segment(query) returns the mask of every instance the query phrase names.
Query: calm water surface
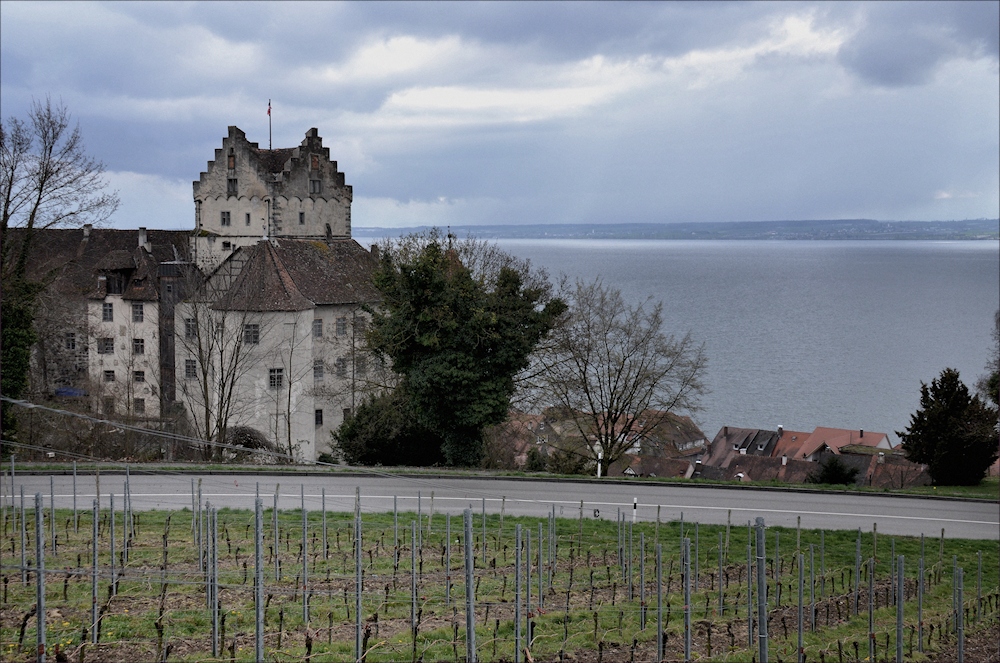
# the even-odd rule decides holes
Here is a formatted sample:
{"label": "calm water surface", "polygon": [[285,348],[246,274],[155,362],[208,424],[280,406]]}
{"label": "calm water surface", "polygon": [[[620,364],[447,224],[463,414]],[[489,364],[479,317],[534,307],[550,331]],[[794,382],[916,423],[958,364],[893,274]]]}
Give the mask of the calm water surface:
{"label": "calm water surface", "polygon": [[710,439],[724,425],[811,431],[816,426],[859,428],[893,434],[909,424],[909,416],[918,405],[920,381],[930,381],[945,367],[957,368],[970,386],[982,372],[988,356],[993,312],[1000,306],[1000,245],[996,242],[862,241],[678,241],[506,240],[498,242],[502,248],[547,270],[553,278],[561,274],[587,280],[599,278],[637,302],[649,298],[663,301],[667,328],[679,334],[688,331],[705,343],[710,363],[706,381],[711,393],[704,398],[704,411],[695,416]]}

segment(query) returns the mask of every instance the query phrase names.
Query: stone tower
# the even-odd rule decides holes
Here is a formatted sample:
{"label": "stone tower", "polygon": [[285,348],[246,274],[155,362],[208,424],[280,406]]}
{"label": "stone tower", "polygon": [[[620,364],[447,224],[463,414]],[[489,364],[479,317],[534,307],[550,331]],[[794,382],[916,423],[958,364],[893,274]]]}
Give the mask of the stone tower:
{"label": "stone tower", "polygon": [[238,247],[253,245],[263,237],[325,240],[350,238],[352,190],[325,148],[316,128],[309,129],[299,147],[267,150],[247,140],[244,131],[231,125],[221,147],[215,151],[215,158],[192,184],[196,211],[196,228],[192,243],[192,252],[199,267],[207,271],[220,264]]}

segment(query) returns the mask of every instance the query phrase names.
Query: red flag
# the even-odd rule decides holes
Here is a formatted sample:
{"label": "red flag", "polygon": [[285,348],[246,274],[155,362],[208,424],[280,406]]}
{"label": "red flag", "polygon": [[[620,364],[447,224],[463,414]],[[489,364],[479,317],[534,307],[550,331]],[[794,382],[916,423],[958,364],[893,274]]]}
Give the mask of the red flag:
{"label": "red flag", "polygon": [[271,105],[269,100],[269,102],[267,112],[267,114],[270,118],[271,114]]}

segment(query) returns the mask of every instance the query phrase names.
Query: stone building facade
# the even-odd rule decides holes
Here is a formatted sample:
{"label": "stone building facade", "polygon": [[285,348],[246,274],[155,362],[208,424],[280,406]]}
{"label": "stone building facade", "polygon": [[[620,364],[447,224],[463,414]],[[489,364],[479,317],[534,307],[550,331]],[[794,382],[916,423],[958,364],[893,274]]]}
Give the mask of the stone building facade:
{"label": "stone building facade", "polygon": [[319,240],[347,239],[351,236],[352,187],[345,184],[345,174],[340,172],[315,128],[309,129],[299,147],[266,150],[247,140],[245,133],[237,127],[229,126],[227,135],[199,179],[193,182],[195,209],[195,232],[192,238],[192,252],[199,267],[209,269],[217,266],[238,248],[254,244],[263,237],[280,237]]}

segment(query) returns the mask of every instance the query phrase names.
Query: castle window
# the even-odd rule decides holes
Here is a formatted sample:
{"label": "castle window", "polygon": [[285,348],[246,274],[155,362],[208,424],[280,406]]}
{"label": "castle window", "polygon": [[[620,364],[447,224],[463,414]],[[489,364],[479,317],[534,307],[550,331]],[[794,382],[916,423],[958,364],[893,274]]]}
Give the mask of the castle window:
{"label": "castle window", "polygon": [[132,348],[133,346],[133,354],[140,355],[144,354],[144,339],[137,338],[133,340]]}
{"label": "castle window", "polygon": [[227,166],[229,170],[234,170],[235,168],[235,156],[232,152],[228,155],[228,159]]}
{"label": "castle window", "polygon": [[244,343],[251,344],[259,344],[260,338],[260,329],[258,324],[244,324]]}
{"label": "castle window", "polygon": [[107,322],[112,322],[114,318],[113,313],[113,303],[106,303],[108,302],[102,304],[102,321]]}
{"label": "castle window", "polygon": [[74,332],[68,332],[65,337],[65,350],[76,350],[76,337]]}
{"label": "castle window", "polygon": [[324,410],[320,409],[315,410],[314,419],[316,426],[323,426],[323,411]]}
{"label": "castle window", "polygon": [[311,155],[311,170],[316,171],[319,169],[319,155],[315,154]]}
{"label": "castle window", "polygon": [[322,186],[321,180],[315,179],[311,179],[309,182],[309,194],[320,194]]}
{"label": "castle window", "polygon": [[137,370],[133,372],[133,382],[138,383],[145,383],[145,372]]}
{"label": "castle window", "polygon": [[323,319],[314,319],[312,325],[313,336],[320,339],[323,335]]}
{"label": "castle window", "polygon": [[103,373],[104,382],[115,382],[115,370],[105,370]]}
{"label": "castle window", "polygon": [[142,323],[144,320],[144,305],[141,303],[132,303],[132,321],[135,323]]}
{"label": "castle window", "polygon": [[108,275],[106,282],[106,290],[107,294],[122,294],[124,289],[124,280],[122,274],[118,273],[113,273]]}
{"label": "castle window", "polygon": [[236,178],[227,178],[227,194],[233,196],[237,195],[238,186],[238,182]]}
{"label": "castle window", "polygon": [[137,398],[133,400],[133,412],[136,414],[145,414],[145,399]]}
{"label": "castle window", "polygon": [[196,360],[192,359],[185,359],[185,379],[193,379],[197,377],[197,364]]}
{"label": "castle window", "polygon": [[347,360],[344,358],[337,358],[335,363],[336,369],[336,373],[337,377],[342,378],[347,377]]}
{"label": "castle window", "polygon": [[315,359],[313,367],[314,381],[318,382],[322,382],[324,379],[324,362],[320,359]]}
{"label": "castle window", "polygon": [[272,389],[278,389],[283,387],[283,368],[269,368],[269,387]]}
{"label": "castle window", "polygon": [[196,338],[197,334],[197,325],[195,319],[189,318],[184,319],[185,339],[192,339]]}
{"label": "castle window", "polygon": [[232,250],[232,243],[229,241],[223,241],[222,244],[222,248],[224,251],[228,251]]}
{"label": "castle window", "polygon": [[98,354],[113,354],[114,350],[114,338],[98,338],[97,341],[97,350]]}
{"label": "castle window", "polygon": [[303,212],[299,212],[299,224],[304,226],[305,222],[305,213]]}
{"label": "castle window", "polygon": [[220,223],[222,227],[227,227],[231,225],[231,215],[229,211],[220,211]]}
{"label": "castle window", "polygon": [[347,321],[346,317],[338,317],[336,320],[336,334],[339,336],[345,336],[347,333]]}
{"label": "castle window", "polygon": [[249,227],[251,224],[251,214],[246,212],[245,217],[245,225]]}

